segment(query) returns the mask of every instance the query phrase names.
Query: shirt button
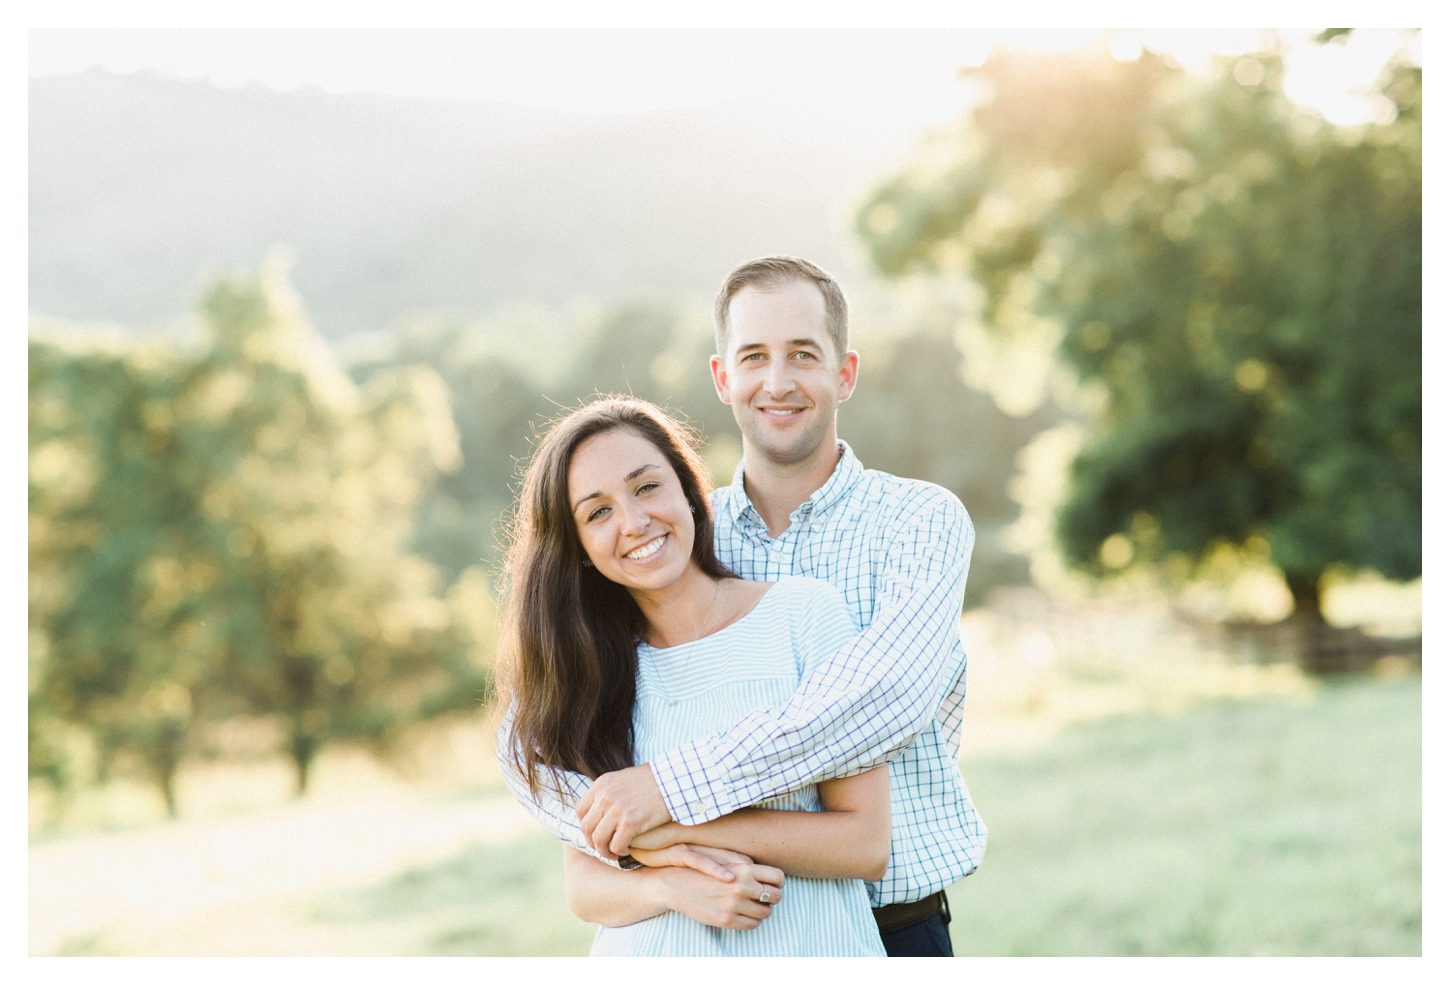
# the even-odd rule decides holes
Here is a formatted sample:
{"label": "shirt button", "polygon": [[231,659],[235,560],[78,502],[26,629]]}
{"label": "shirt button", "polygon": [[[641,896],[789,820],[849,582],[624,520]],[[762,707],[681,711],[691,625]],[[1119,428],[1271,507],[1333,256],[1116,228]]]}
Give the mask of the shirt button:
{"label": "shirt button", "polygon": [[670,705],[668,706],[673,706],[677,703],[675,699],[670,699],[668,703]]}
{"label": "shirt button", "polygon": [[772,552],[770,556],[772,560],[778,563],[786,563],[786,557],[778,552]]}

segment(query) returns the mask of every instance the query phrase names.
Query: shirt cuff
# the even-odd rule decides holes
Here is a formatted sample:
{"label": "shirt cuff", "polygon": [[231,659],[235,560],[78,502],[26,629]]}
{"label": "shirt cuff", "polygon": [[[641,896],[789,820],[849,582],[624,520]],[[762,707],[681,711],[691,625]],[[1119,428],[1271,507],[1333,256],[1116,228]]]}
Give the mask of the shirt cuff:
{"label": "shirt cuff", "polygon": [[722,787],[713,737],[706,737],[661,755],[649,763],[671,817],[680,824],[693,825],[707,822],[731,812],[736,807],[714,792]]}

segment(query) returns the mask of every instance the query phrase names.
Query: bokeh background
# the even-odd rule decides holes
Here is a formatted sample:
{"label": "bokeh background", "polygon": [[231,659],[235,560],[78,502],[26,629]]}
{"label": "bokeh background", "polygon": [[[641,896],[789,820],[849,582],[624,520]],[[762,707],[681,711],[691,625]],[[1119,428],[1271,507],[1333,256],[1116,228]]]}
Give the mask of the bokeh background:
{"label": "bokeh background", "polygon": [[727,269],[752,255],[793,252],[832,270],[849,297],[862,380],[839,425],[865,465],[941,483],[963,499],[979,535],[962,616],[971,680],[961,767],[991,834],[984,867],[951,889],[956,952],[969,955],[1418,955],[1421,951],[1421,68],[1416,30],[1298,31],[31,31],[29,98],[29,938],[31,954],[582,954],[593,932],[565,909],[559,847],[510,800],[494,768],[490,704],[503,524],[531,439],[552,416],[597,392],[628,392],[660,402],[695,424],[717,482],[728,482],[741,453],[738,432],[708,382],[709,301]]}

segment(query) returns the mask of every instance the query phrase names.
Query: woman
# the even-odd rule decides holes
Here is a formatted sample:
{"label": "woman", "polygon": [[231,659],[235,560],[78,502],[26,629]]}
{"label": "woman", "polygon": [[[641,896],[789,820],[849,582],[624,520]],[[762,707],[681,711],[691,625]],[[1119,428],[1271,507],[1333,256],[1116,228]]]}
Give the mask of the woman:
{"label": "woman", "polygon": [[[563,789],[557,769],[598,777],[727,726],[750,708],[784,703],[802,677],[856,634],[844,602],[833,587],[811,579],[788,578],[776,583],[741,581],[714,556],[705,470],[683,427],[650,403],[610,397],[572,412],[549,431],[532,457],[521,494],[509,563],[511,585],[501,682],[509,718],[500,760],[525,780],[535,800]],[[650,868],[625,872],[566,846],[567,897],[576,916],[601,924],[591,954],[807,955],[884,954],[861,879],[880,879],[890,851],[888,785],[885,767],[842,780],[829,781],[696,827],[648,833],[632,850]],[[707,856],[728,868],[732,881],[717,880],[685,866],[693,852]],[[676,844],[683,830],[693,844]]]}

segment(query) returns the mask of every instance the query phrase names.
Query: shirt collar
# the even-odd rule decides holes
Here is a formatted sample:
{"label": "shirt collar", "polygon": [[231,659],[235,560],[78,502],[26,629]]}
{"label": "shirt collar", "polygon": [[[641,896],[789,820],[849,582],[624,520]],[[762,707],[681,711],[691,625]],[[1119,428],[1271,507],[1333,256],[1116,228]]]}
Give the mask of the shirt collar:
{"label": "shirt collar", "polygon": [[[792,518],[805,517],[824,512],[847,494],[864,470],[848,443],[838,438],[839,457],[835,468],[826,482],[820,487],[792,514]],[[757,522],[761,522],[744,488],[745,467],[743,457],[735,471],[732,482],[728,489],[727,512],[741,522],[753,516]]]}

